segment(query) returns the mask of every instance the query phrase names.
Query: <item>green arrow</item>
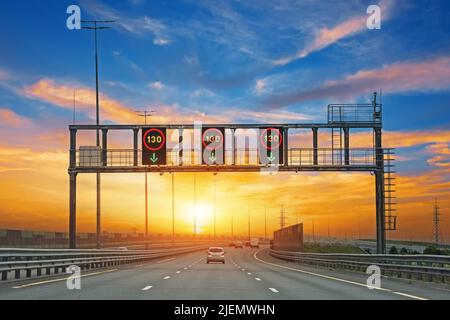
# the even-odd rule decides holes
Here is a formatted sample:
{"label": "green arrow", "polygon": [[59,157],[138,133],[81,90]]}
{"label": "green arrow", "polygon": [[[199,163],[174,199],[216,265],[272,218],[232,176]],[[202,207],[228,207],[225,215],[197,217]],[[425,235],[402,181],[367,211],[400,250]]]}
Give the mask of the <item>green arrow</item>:
{"label": "green arrow", "polygon": [[270,156],[269,156],[266,158],[270,161],[268,162],[273,162],[276,158],[276,157],[272,155],[272,152],[270,152]]}
{"label": "green arrow", "polygon": [[217,158],[216,157],[214,152],[212,152],[209,158],[209,159],[211,162],[215,162]]}
{"label": "green arrow", "polygon": [[155,153],[152,153],[152,157],[151,155],[150,160],[154,163],[158,160],[158,156],[157,158]]}

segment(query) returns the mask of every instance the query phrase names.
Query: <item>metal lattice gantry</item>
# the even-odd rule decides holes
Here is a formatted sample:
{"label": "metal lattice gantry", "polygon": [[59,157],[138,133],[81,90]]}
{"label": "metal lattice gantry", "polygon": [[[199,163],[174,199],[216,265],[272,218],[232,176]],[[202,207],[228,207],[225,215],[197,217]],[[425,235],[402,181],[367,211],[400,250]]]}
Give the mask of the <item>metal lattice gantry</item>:
{"label": "metal lattice gantry", "polygon": [[[328,105],[328,121],[324,123],[274,124],[208,124],[122,125],[70,125],[70,161],[68,170],[70,178],[70,224],[69,228],[70,248],[76,248],[76,176],[80,173],[211,172],[318,171],[372,172],[375,176],[377,247],[378,253],[385,253],[385,230],[395,230],[393,203],[391,199],[393,191],[391,171],[393,149],[382,148],[382,105],[376,102],[376,92],[371,104],[345,105]],[[108,148],[108,131],[132,131],[133,149],[118,149]],[[352,129],[373,131],[373,144],[364,148],[350,148],[350,133]],[[312,148],[301,148],[292,146],[289,142],[290,134],[294,129],[308,129],[312,131]],[[77,131],[101,130],[101,147],[77,145]],[[331,131],[331,147],[319,148],[319,131]],[[178,143],[167,149],[168,132],[178,136]],[[186,144],[184,140],[186,136],[200,143]],[[385,163],[388,158],[388,173],[387,177]],[[389,221],[386,221],[385,211],[389,212]]]}

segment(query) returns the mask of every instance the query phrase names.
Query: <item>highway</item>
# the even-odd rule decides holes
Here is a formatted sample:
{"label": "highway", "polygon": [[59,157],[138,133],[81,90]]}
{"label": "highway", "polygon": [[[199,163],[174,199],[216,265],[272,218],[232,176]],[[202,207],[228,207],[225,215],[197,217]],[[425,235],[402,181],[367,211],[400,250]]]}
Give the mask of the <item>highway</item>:
{"label": "highway", "polygon": [[381,288],[371,290],[366,287],[366,275],[362,274],[313,268],[297,264],[282,261],[269,256],[266,248],[258,249],[238,249],[226,247],[226,264],[215,263],[205,264],[206,252],[203,251],[139,263],[123,265],[112,268],[86,270],[82,272],[81,290],[68,290],[66,286],[67,275],[63,274],[45,278],[43,277],[17,281],[0,281],[0,300],[15,299],[134,299],[176,299],[202,300],[221,299],[231,300],[314,299],[369,299],[382,300],[401,299],[412,300],[435,299],[450,299],[450,291],[431,287],[423,284],[410,284],[403,281],[382,279]]}

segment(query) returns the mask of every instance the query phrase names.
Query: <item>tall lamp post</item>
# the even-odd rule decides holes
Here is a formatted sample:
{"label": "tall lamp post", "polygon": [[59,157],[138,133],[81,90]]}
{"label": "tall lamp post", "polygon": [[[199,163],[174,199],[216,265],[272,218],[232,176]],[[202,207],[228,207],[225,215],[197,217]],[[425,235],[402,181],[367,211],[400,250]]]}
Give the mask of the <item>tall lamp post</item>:
{"label": "tall lamp post", "polygon": [[[145,248],[148,249],[148,186],[147,171],[145,171],[145,222]],[[147,125],[147,117],[153,116],[155,111],[153,110],[145,110],[141,111],[135,111],[138,115],[144,117],[144,124]]]}
{"label": "tall lamp post", "polygon": [[[109,27],[100,25],[97,24],[104,24],[113,23],[113,20],[82,20],[81,23],[83,23],[82,29],[93,30],[94,32],[95,54],[95,66],[96,88],[96,145],[98,149],[100,148],[99,125],[99,97],[98,64],[97,36],[97,30],[109,29]],[[97,222],[96,231],[97,233],[96,246],[98,250],[101,246],[101,177],[99,172],[97,172],[96,177],[97,209]]]}
{"label": "tall lamp post", "polygon": [[217,172],[216,172],[213,174],[214,178],[214,241],[216,241],[216,220],[217,196],[217,182],[215,177],[217,176]]}

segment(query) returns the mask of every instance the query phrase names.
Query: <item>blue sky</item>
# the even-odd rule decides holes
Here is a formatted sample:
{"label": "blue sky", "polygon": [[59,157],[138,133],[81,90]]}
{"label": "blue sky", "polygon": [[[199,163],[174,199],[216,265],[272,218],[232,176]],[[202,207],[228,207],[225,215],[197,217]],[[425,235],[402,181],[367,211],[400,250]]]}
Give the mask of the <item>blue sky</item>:
{"label": "blue sky", "polygon": [[[450,126],[450,81],[449,77],[450,25],[448,1],[293,1],[160,1],[138,0],[116,1],[84,1],[4,2],[0,4],[1,37],[0,66],[1,73],[0,98],[2,106],[21,116],[39,121],[50,118],[53,123],[69,123],[73,117],[70,108],[62,108],[51,98],[23,92],[43,79],[49,80],[57,88],[94,88],[93,49],[93,34],[85,30],[67,30],[66,25],[66,7],[71,4],[80,5],[83,19],[113,19],[117,21],[111,29],[99,33],[101,92],[109,98],[134,110],[167,107],[167,112],[225,117],[235,122],[266,122],[325,121],[327,103],[367,102],[373,91],[383,89],[384,121],[386,131],[445,130]],[[375,3],[382,7],[382,30],[370,30],[364,27],[351,28],[347,23],[367,18],[366,7]],[[92,115],[80,110],[76,115],[79,122],[92,122]],[[320,33],[328,32],[328,40],[321,44]],[[116,118],[103,117],[104,122],[121,122]]]}

